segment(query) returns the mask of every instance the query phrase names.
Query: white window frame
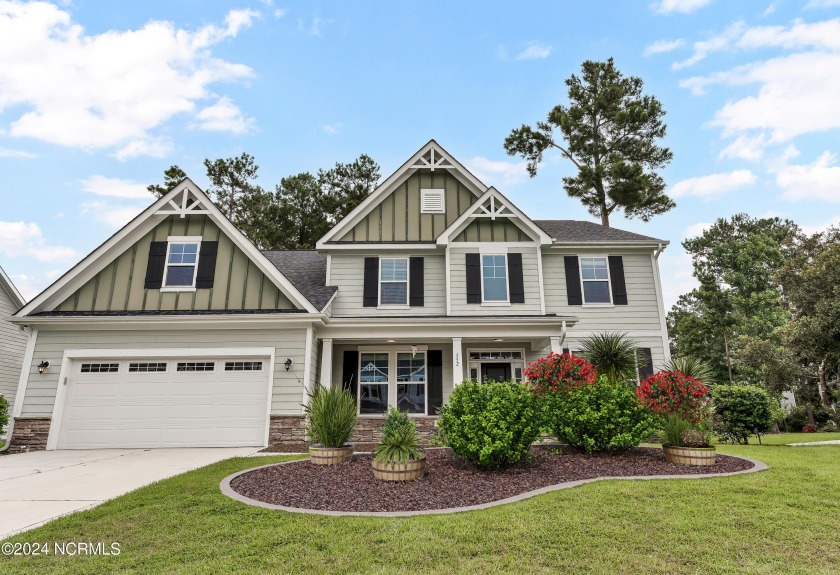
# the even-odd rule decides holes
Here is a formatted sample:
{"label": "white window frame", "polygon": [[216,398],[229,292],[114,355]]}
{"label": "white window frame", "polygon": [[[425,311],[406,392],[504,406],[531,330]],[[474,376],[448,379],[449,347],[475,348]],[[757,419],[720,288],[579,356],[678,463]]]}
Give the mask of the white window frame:
{"label": "white window frame", "polygon": [[[383,257],[379,256],[378,283],[378,309],[410,309],[410,259],[408,256],[392,257]],[[406,299],[404,304],[382,304],[382,283],[406,283]],[[396,281],[388,280],[383,282],[382,277],[382,260],[404,260],[406,263],[406,277],[405,281]]]}
{"label": "white window frame", "polygon": [[[522,372],[522,382],[526,382],[525,369],[527,366],[526,353],[524,348],[470,348],[466,350],[467,366],[467,375],[470,376],[472,369],[477,369],[477,380],[480,381],[481,377],[481,363],[511,363],[511,375],[515,380],[515,369],[521,366]],[[481,353],[482,352],[517,352],[521,353],[521,360],[509,359],[502,359],[494,360],[490,359],[484,360],[471,360],[471,353]]]}
{"label": "white window frame", "polygon": [[[508,254],[506,253],[480,253],[481,290],[482,306],[510,306],[510,289],[509,282],[510,278],[509,269]],[[506,300],[485,300],[485,279],[483,271],[484,269],[484,256],[503,256],[505,260],[505,274]]]}
{"label": "white window frame", "polygon": [[[163,274],[161,292],[192,292],[196,291],[196,281],[199,262],[202,238],[201,236],[171,236],[167,238],[167,248],[165,258],[165,264]],[[167,286],[166,283],[167,276],[170,265],[169,259],[172,245],[176,245],[192,244],[196,244],[196,260],[194,266],[192,282],[190,286]],[[190,264],[170,264],[174,267],[185,267]]]}
{"label": "white window frame", "polygon": [[[410,347],[401,346],[388,348],[376,347],[358,347],[359,358],[356,373],[356,388],[357,414],[361,417],[383,418],[387,412],[374,414],[368,413],[361,413],[361,386],[366,383],[361,382],[362,354],[383,354],[388,355],[388,381],[376,383],[372,385],[387,385],[387,407],[397,407],[397,386],[401,384],[421,384],[421,382],[397,382],[397,356],[401,353],[412,353],[413,351]],[[409,417],[425,417],[428,412],[429,391],[428,372],[428,347],[424,346],[417,346],[416,355],[424,355],[424,368],[425,379],[422,383],[425,388],[425,401],[422,413],[408,413]]]}
{"label": "white window frame", "polygon": [[[446,210],[446,192],[445,188],[437,188],[433,189],[420,189],[421,197],[421,213],[428,214],[444,214]],[[440,196],[441,200],[441,208],[438,210],[426,209],[426,197],[431,195]]]}
{"label": "white window frame", "polygon": [[[584,255],[578,254],[579,275],[581,287],[581,297],[583,306],[592,307],[614,307],[611,283],[611,276],[609,266],[609,259],[607,255],[600,254]],[[583,258],[592,259],[603,259],[606,264],[607,276],[606,280],[587,280],[583,279],[582,262]],[[606,281],[608,289],[609,302],[591,302],[587,303],[585,293],[584,282],[596,282],[601,282]]]}

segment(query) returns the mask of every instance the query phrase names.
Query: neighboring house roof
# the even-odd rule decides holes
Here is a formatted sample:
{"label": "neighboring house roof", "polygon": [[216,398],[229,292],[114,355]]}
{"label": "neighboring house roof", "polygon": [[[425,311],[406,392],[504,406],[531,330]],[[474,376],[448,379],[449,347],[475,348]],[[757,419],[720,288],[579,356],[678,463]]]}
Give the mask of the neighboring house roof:
{"label": "neighboring house roof", "polygon": [[14,305],[19,309],[25,305],[26,301],[17,289],[9,277],[5,272],[1,266],[0,269],[0,285],[7,293]]}
{"label": "neighboring house roof", "polygon": [[653,242],[667,244],[667,241],[610,227],[587,221],[569,220],[534,220],[535,223],[554,239],[556,243],[579,242],[583,243],[592,242]]}
{"label": "neighboring house roof", "polygon": [[328,304],[338,288],[326,285],[326,274],[327,256],[312,250],[290,250],[288,251],[262,251],[263,255],[273,264],[316,309],[321,310]]}

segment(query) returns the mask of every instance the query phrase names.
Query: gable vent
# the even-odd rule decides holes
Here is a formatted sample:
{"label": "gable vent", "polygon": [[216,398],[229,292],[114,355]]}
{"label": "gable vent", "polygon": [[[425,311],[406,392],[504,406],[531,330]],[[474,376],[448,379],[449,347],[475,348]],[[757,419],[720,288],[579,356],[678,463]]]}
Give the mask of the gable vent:
{"label": "gable vent", "polygon": [[445,213],[445,189],[421,189],[421,213]]}

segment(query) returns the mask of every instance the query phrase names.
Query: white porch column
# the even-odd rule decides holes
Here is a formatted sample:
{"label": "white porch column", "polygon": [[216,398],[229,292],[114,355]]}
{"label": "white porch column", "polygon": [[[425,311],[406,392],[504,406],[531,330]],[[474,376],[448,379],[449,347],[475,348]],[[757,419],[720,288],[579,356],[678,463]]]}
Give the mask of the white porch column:
{"label": "white porch column", "polygon": [[321,360],[320,381],[321,385],[327,388],[332,387],[333,340],[330,338],[322,339]]}
{"label": "white porch column", "polygon": [[559,336],[550,336],[550,349],[552,353],[562,354],[562,338]]}
{"label": "white porch column", "polygon": [[453,387],[461,383],[464,379],[464,373],[462,353],[462,338],[452,338],[452,357],[453,379]]}

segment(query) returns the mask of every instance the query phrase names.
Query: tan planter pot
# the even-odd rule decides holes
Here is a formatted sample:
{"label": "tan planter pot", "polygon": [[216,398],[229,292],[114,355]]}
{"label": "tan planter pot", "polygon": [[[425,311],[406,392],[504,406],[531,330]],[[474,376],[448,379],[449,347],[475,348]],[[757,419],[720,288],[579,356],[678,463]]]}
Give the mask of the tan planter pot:
{"label": "tan planter pot", "polygon": [[426,463],[426,459],[423,455],[420,459],[409,460],[404,464],[398,462],[393,464],[379,463],[374,460],[372,466],[375,477],[382,480],[391,481],[408,481],[418,479],[423,477],[425,473]]}
{"label": "tan planter pot", "polygon": [[684,465],[703,466],[714,465],[716,461],[715,456],[716,447],[705,448],[676,447],[668,445],[663,445],[663,449],[667,461],[671,463]]}
{"label": "tan planter pot", "polygon": [[309,448],[311,463],[321,465],[331,465],[349,462],[352,458],[353,454],[353,445],[348,444],[339,448],[329,448],[313,446]]}

